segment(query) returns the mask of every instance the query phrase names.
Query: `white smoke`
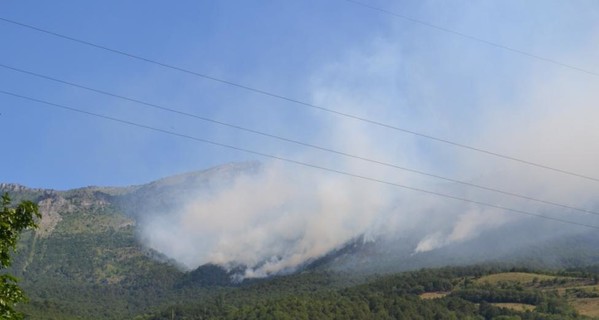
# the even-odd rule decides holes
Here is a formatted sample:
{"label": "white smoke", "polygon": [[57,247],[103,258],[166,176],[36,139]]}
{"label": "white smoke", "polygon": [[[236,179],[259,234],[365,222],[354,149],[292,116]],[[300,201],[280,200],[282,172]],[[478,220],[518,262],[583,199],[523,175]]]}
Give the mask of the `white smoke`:
{"label": "white smoke", "polygon": [[[310,85],[314,104],[438,136],[527,160],[599,178],[599,126],[595,123],[599,117],[597,80],[581,73],[533,61],[534,66],[505,76],[508,80],[489,76],[488,71],[500,72],[501,66],[493,67],[488,57],[471,53],[467,64],[453,65],[450,61],[459,60],[463,54],[451,40],[444,40],[421,51],[410,52],[407,48],[391,38],[376,38],[367,48],[355,48],[311,76]],[[146,244],[191,268],[210,263],[231,267],[239,265],[247,266],[244,277],[260,277],[292,270],[337,248],[361,235],[373,240],[380,236],[410,232],[420,239],[413,252],[419,253],[474,239],[491,229],[522,221],[526,216],[493,208],[470,204],[312,168],[272,161],[266,163],[259,174],[241,175],[228,187],[207,196],[190,197],[179,211],[163,215],[154,215],[139,224]],[[312,142],[359,156],[416,169],[528,196],[582,208],[594,209],[599,189],[595,182],[484,155],[356,121],[312,111],[322,121],[307,129],[321,132]],[[589,215],[457,185],[362,161],[305,149],[287,157],[358,175],[559,218],[599,225],[599,221]],[[582,50],[596,50],[593,46],[580,45],[567,52],[558,52],[566,59]],[[444,59],[445,65],[431,64],[437,59]],[[473,44],[475,50],[489,50],[478,44]],[[510,80],[517,82],[518,86],[506,85]],[[577,60],[581,66],[592,61]],[[452,83],[466,80],[472,83]]]}
{"label": "white smoke", "polygon": [[190,199],[182,209],[165,217],[158,216],[143,226],[148,245],[162,252],[191,268],[207,263],[213,263],[226,266],[244,265],[248,267],[245,277],[260,277],[294,268],[307,261],[325,254],[366,231],[378,213],[384,210],[385,201],[384,192],[377,184],[352,184],[349,179],[319,172],[299,171],[291,167],[274,164],[265,167],[259,175],[240,175],[230,187],[207,198]]}

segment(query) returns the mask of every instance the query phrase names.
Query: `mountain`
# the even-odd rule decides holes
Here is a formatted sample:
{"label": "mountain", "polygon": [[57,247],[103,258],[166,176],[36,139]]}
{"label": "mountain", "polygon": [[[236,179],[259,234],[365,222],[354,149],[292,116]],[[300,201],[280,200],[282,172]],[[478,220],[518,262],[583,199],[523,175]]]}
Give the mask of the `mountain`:
{"label": "mountain", "polygon": [[[373,238],[360,235],[326,254],[304,262],[294,274],[274,279],[247,279],[242,282],[234,281],[243,270],[243,266],[222,266],[207,264],[190,271],[162,253],[143,245],[140,240],[139,222],[149,215],[164,215],[167,222],[171,212],[177,211],[183,201],[191,196],[208,196],[231,185],[239,176],[259,174],[263,168],[260,163],[251,162],[229,164],[201,171],[172,176],[142,185],[123,187],[88,187],[64,191],[28,188],[18,184],[0,183],[0,192],[8,192],[15,203],[24,199],[38,202],[42,216],[39,229],[23,234],[10,272],[22,279],[21,284],[32,301],[19,307],[33,319],[123,319],[166,310],[176,301],[211,301],[222,306],[221,298],[250,287],[267,296],[275,295],[279,286],[297,288],[296,279],[309,291],[324,287],[341,288],[363,280],[376,273],[386,274],[420,268],[493,262],[504,265],[537,268],[551,268],[576,267],[599,264],[599,239],[595,232],[580,232],[557,237],[549,232],[546,238],[527,232],[532,225],[506,225],[487,232],[484,239],[477,238],[450,245],[441,249],[415,254],[414,249],[420,240],[408,234],[397,235],[392,238]],[[507,233],[514,235],[506,240]],[[538,222],[535,228],[543,228]]]}
{"label": "mountain", "polygon": [[[185,289],[175,292],[173,288],[180,287],[189,277],[178,264],[162,254],[142,245],[138,239],[137,222],[149,210],[165,210],[176,205],[179,199],[192,191],[207,190],[230,183],[236,175],[251,173],[261,168],[258,163],[241,163],[226,165],[198,172],[183,174],[155,181],[144,185],[124,187],[88,187],[65,191],[29,188],[16,184],[0,183],[0,192],[9,194],[15,203],[25,199],[38,203],[42,217],[37,230],[23,233],[10,272],[20,278],[22,286],[28,294],[31,302],[20,307],[34,319],[61,319],[75,316],[100,315],[105,319],[123,319],[157,306],[185,292],[200,296],[206,291],[203,287],[217,283],[201,281],[195,286],[184,285]],[[191,280],[195,280],[192,273]]]}

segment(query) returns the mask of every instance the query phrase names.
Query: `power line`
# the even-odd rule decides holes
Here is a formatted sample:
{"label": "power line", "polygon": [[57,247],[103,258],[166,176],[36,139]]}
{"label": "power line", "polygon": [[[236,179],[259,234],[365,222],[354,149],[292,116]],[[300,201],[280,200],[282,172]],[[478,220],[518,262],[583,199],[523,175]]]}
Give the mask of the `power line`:
{"label": "power line", "polygon": [[50,35],[110,52],[160,66],[166,68],[235,87],[270,97],[333,114],[339,116],[360,121],[381,127],[401,132],[411,134],[423,138],[496,157],[544,169],[589,180],[599,182],[598,178],[537,163],[473,146],[399,127],[326,107],[317,105],[264,90],[197,72],[173,65],[142,57],[134,54],[119,50],[110,48],[102,45],[68,36],[27,24],[0,17],[0,21],[2,21]]}
{"label": "power line", "polygon": [[433,24],[429,22],[398,13],[355,0],[345,0],[345,1],[391,16],[425,26],[432,29],[457,36],[497,48],[542,61],[548,63],[594,76],[599,76],[599,73],[588,70],[572,65],[568,64],[549,58],[534,54],[518,49],[504,45],[481,38],[441,26]]}
{"label": "power line", "polygon": [[394,164],[360,156],[341,151],[312,144],[244,127],[182,111],[173,108],[128,97],[102,90],[63,80],[26,70],[6,65],[0,63],[0,67],[21,73],[67,85],[112,97],[139,104],[143,106],[173,113],[208,122],[267,137],[331,153],[380,165],[405,171],[446,181],[497,193],[509,196],[559,207],[589,214],[599,215],[599,212],[575,207],[554,202],[540,199],[499,189],[480,185],[439,175],[401,166]]}
{"label": "power line", "polygon": [[383,180],[335,169],[324,167],[317,165],[248,149],[188,135],[134,122],[92,112],[68,106],[34,98],[7,91],[0,90],[2,94],[46,105],[51,107],[70,111],[120,123],[127,125],[187,139],[256,155],[299,165],[339,174],[359,179],[397,187],[413,191],[473,204],[511,212],[563,223],[595,229],[599,229],[599,226],[577,222],[516,209],[465,198],[428,190],[418,188]]}

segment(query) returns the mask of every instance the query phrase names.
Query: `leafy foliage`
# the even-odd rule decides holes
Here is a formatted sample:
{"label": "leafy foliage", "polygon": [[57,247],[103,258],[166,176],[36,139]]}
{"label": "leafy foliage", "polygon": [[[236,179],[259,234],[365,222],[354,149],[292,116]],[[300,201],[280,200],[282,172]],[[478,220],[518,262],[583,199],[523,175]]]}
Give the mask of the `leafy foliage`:
{"label": "leafy foliage", "polygon": [[[2,210],[0,214],[0,269],[5,269],[11,266],[11,253],[15,250],[22,231],[28,229],[37,227],[34,219],[41,218],[37,205],[30,201],[23,201],[15,208],[11,207],[11,199],[6,192],[2,197]],[[17,279],[9,274],[2,274],[0,277],[0,317],[3,319],[21,319],[23,316],[14,309],[16,303],[26,301],[26,297],[20,287],[16,285]]]}

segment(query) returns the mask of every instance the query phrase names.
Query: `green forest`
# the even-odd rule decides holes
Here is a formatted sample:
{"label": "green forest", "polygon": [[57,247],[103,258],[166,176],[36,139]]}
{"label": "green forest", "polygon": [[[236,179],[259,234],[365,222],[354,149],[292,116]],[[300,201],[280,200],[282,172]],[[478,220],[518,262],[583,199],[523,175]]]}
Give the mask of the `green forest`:
{"label": "green forest", "polygon": [[358,277],[342,273],[314,271],[266,279],[250,280],[235,284],[207,284],[206,280],[222,278],[223,272],[220,268],[207,268],[201,279],[171,270],[154,270],[154,276],[117,285],[103,284],[82,284],[75,286],[42,281],[25,289],[35,297],[29,304],[20,304],[20,310],[27,314],[27,319],[143,319],[147,320],[168,319],[591,319],[599,314],[599,267],[546,272],[478,265],[474,266],[426,269],[389,275]]}
{"label": "green forest", "polygon": [[[361,284],[343,284],[343,276],[338,274],[320,273],[308,273],[245,285],[230,291],[221,292],[201,301],[176,303],[164,308],[160,312],[138,317],[138,319],[355,319],[583,319],[588,318],[576,309],[584,304],[584,299],[597,305],[599,301],[597,274],[589,271],[591,269],[565,271],[553,274],[538,274],[528,270],[507,270],[486,266],[473,266],[469,267],[429,269],[391,275],[374,277]],[[505,280],[493,281],[491,275],[502,275]],[[592,314],[592,310],[583,309],[583,313]]]}
{"label": "green forest", "polygon": [[[545,248],[527,257],[528,264],[521,259],[463,266],[418,269],[410,271],[388,269],[377,274],[333,269],[329,264],[317,261],[291,274],[234,282],[232,277],[236,270],[228,271],[216,265],[205,265],[193,270],[187,270],[163,255],[140,244],[134,220],[119,203],[123,198],[120,190],[86,188],[60,193],[35,190],[15,195],[14,200],[31,199],[40,204],[51,203],[45,207],[46,217],[55,218],[40,221],[39,228],[22,233],[8,273],[20,279],[18,284],[30,300],[26,303],[19,303],[16,309],[25,315],[25,319],[55,320],[70,319],[134,319],[141,320],[172,319],[586,319],[599,318],[599,262],[591,241],[560,242],[558,246]],[[548,251],[561,256],[561,267],[549,266],[543,267],[540,258]]]}

